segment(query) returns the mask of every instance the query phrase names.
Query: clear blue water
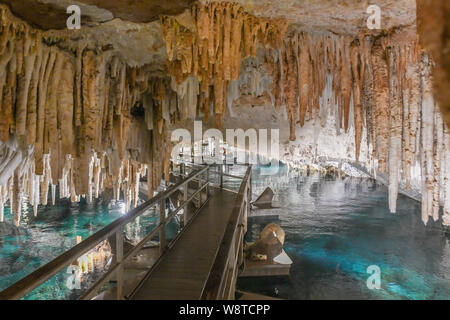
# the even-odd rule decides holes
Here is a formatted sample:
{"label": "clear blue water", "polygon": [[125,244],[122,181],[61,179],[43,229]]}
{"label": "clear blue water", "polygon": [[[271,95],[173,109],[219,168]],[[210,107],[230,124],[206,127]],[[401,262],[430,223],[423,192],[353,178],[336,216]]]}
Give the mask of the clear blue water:
{"label": "clear blue water", "polygon": [[[252,278],[239,280],[238,286],[242,289],[288,299],[450,299],[450,242],[439,222],[424,226],[420,218],[420,204],[404,196],[399,197],[397,214],[390,214],[387,205],[387,189],[368,180],[348,179],[328,179],[319,175],[305,176],[289,173],[284,166],[276,176],[262,176],[259,167],[254,170],[254,198],[270,185],[276,193],[275,204],[281,208],[257,211],[272,217],[250,219],[247,240],[254,240],[265,225],[270,222],[279,223],[286,232],[285,249],[293,261],[290,278]],[[54,207],[40,207],[37,218],[33,217],[32,208],[25,208],[21,225],[24,235],[0,237],[0,291],[75,245],[77,234],[85,238],[121,216],[121,210],[109,210],[102,205],[72,204],[65,203]],[[73,299],[79,296],[99,274],[92,275],[91,281],[83,282],[82,290],[69,290],[65,284],[69,274],[62,272],[28,295],[25,299]],[[154,211],[149,211],[137,221],[126,226],[125,233],[129,238],[138,239],[155,227],[157,219]],[[368,289],[366,282],[370,275],[366,271],[369,265],[377,265],[381,271],[381,289]],[[240,180],[229,178],[224,183],[229,188],[238,190]],[[179,227],[175,222],[168,226],[167,234],[170,238],[176,234]],[[243,175],[245,168],[232,169],[231,174]],[[13,221],[7,207],[5,221]]]}
{"label": "clear blue water", "polygon": [[[20,229],[23,235],[17,236],[8,236],[0,237],[0,291],[6,288],[64,252],[76,245],[76,236],[82,236],[83,240],[124,214],[120,207],[109,209],[98,202],[93,204],[62,202],[55,206],[39,207],[38,216],[34,217],[32,208],[24,208]],[[32,300],[43,299],[77,299],[88,287],[92,283],[101,276],[100,272],[90,274],[81,284],[81,289],[69,289],[66,284],[70,274],[65,269],[63,271],[33,291],[24,298]],[[125,235],[132,240],[138,240],[151,231],[159,222],[155,210],[149,210],[136,220],[126,225],[124,229]],[[179,227],[174,219],[166,228],[167,238],[175,237]],[[5,214],[5,221],[11,223],[13,219],[7,206]]]}
{"label": "clear blue water", "polygon": [[[275,202],[282,208],[266,210],[259,210],[258,213],[279,215],[276,217],[250,219],[247,240],[255,240],[264,226],[270,222],[277,222],[286,231],[285,250],[293,260],[289,278],[247,278],[239,281],[239,288],[287,299],[450,299],[450,235],[443,230],[440,221],[436,223],[431,222],[425,227],[420,218],[420,203],[403,196],[399,196],[397,214],[391,214],[388,209],[387,188],[372,181],[356,179],[332,179],[317,175],[309,176],[290,175],[285,168],[277,175],[262,177],[255,171],[254,196],[261,193],[268,184],[276,191]],[[370,265],[379,266],[381,273],[381,289],[369,289],[366,283],[371,274],[366,272]]]}

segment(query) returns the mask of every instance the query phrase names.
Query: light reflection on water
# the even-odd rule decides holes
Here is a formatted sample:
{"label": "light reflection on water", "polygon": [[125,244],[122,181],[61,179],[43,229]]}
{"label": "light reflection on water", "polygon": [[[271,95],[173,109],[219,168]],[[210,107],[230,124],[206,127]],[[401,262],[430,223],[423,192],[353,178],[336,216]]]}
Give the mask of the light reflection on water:
{"label": "light reflection on water", "polygon": [[[20,227],[21,235],[0,237],[0,291],[11,285],[61,254],[76,245],[76,236],[80,236],[85,239],[123,215],[121,204],[109,209],[98,202],[93,204],[79,203],[71,203],[63,201],[56,206],[40,207],[36,218],[34,217],[32,207],[24,207]],[[102,272],[95,272],[87,276],[81,285],[81,290],[68,290],[66,283],[69,276],[66,269],[27,295],[24,299],[76,299],[90,284],[101,276]],[[149,233],[158,223],[157,215],[153,209],[145,213],[137,219],[125,226],[124,233],[129,239],[136,240],[142,239],[144,235]],[[179,227],[175,220],[168,224],[166,231],[168,239],[174,237],[178,231]],[[6,206],[5,215],[5,221],[12,222],[13,218],[10,213],[10,209]]]}
{"label": "light reflection on water", "polygon": [[[420,220],[420,204],[403,196],[399,197],[397,214],[390,214],[387,205],[387,189],[370,181],[353,179],[328,179],[318,176],[301,176],[287,172],[285,166],[277,176],[261,176],[259,168],[254,169],[253,199],[270,185],[276,193],[275,202],[281,208],[257,211],[266,214],[278,215],[278,220],[271,218],[250,220],[248,239],[254,239],[266,224],[273,221],[279,223],[286,232],[285,249],[293,260],[290,278],[243,279],[238,282],[241,289],[273,295],[276,289],[280,298],[297,299],[450,299],[450,245],[439,223],[430,222],[426,228]],[[7,287],[76,244],[76,236],[80,235],[84,239],[121,216],[120,208],[109,210],[101,205],[68,204],[39,209],[38,217],[33,217],[32,208],[25,208],[21,224],[25,235],[0,237],[0,290]],[[80,290],[68,290],[65,284],[68,275],[64,271],[28,295],[26,299],[71,299],[80,295]],[[137,221],[126,226],[125,233],[129,238],[138,239],[155,227],[157,219],[154,211],[149,211]],[[378,265],[381,269],[381,290],[369,290],[366,285],[367,276],[366,270],[369,265]],[[225,178],[225,186],[237,190],[240,183],[238,179]],[[179,226],[172,222],[168,227],[168,237],[174,237]],[[243,175],[246,170],[243,166],[231,170],[230,174]],[[9,208],[5,208],[5,221],[12,221]]]}
{"label": "light reflection on water", "polygon": [[[281,208],[255,211],[264,214],[278,215],[278,221],[273,218],[257,218],[249,220],[249,229],[248,240],[254,240],[265,225],[273,221],[279,223],[286,232],[285,249],[293,261],[290,278],[253,278],[239,280],[239,285],[242,289],[273,295],[277,291],[280,297],[290,299],[450,299],[450,236],[445,234],[440,221],[424,226],[420,218],[420,203],[403,196],[399,196],[396,214],[391,214],[388,209],[387,189],[369,180],[324,178],[318,175],[306,176],[290,175],[285,168],[276,176],[260,176],[258,169],[254,170],[254,200],[269,184],[276,192],[275,203]],[[369,265],[378,265],[381,269],[381,290],[369,290],[366,285],[366,280],[371,275],[365,272]]]}

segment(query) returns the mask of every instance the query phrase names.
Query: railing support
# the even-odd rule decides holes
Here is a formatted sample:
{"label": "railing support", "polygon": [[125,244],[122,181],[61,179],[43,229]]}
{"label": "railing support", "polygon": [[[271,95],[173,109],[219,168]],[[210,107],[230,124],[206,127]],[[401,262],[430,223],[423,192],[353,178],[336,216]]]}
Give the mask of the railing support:
{"label": "railing support", "polygon": [[253,174],[250,174],[249,183],[249,192],[250,194],[248,198],[249,205],[248,206],[248,213],[250,213],[251,208],[252,210],[252,204],[251,206],[253,195]]}
{"label": "railing support", "polygon": [[117,300],[122,300],[123,298],[123,273],[124,269],[123,262],[123,232],[122,228],[118,228],[120,229],[117,231],[115,236],[116,240],[116,261],[119,266],[118,269],[116,276],[117,281],[116,286]]}
{"label": "railing support", "polygon": [[[202,192],[199,192],[198,197],[198,208],[200,208],[202,204]],[[202,177],[203,176],[199,175],[198,180],[198,189],[201,189],[202,185]]]}
{"label": "railing support", "polygon": [[[112,293],[117,296],[117,299],[124,299],[124,271],[125,263],[134,256],[151,240],[159,235],[160,243],[160,251],[165,253],[171,244],[167,245],[165,229],[167,223],[183,208],[185,211],[185,225],[187,225],[187,214],[188,204],[193,202],[196,194],[201,193],[203,188],[209,190],[209,181],[202,185],[202,189],[196,191],[188,198],[188,184],[196,179],[197,177],[206,173],[207,180],[209,180],[209,172],[210,166],[204,167],[197,171],[191,172],[188,176],[184,176],[185,169],[184,164],[180,164],[180,170],[183,174],[181,180],[168,188],[165,192],[161,192],[145,203],[133,209],[129,212],[95,233],[83,241],[9,287],[0,292],[0,300],[20,299],[31,291],[47,281],[60,272],[103,241],[108,240],[111,236],[115,237],[116,248],[113,252],[113,262],[108,269],[85,293],[81,295],[80,299],[90,299],[96,295],[98,291],[102,289],[104,284],[111,280],[116,279],[117,286]],[[148,210],[157,207],[159,204],[160,223],[137,244],[131,249],[125,253],[123,250],[123,230],[124,226],[133,221]],[[184,187],[184,203],[178,206],[170,215],[166,216],[166,199],[179,190]]]}
{"label": "railing support", "polygon": [[223,179],[224,175],[223,168],[223,164],[221,164],[219,165],[220,173],[220,188],[223,189]]}
{"label": "railing support", "polygon": [[160,254],[163,254],[165,250],[166,244],[166,210],[165,205],[166,199],[164,198],[160,200],[160,223],[161,227],[159,235],[160,241]]}
{"label": "railing support", "polygon": [[205,191],[206,189],[206,200],[209,196],[209,168],[208,166],[206,173],[206,179],[207,185]]}
{"label": "railing support", "polygon": [[[245,232],[247,220],[247,216],[249,204],[249,186],[251,174],[251,166],[249,166],[244,177],[237,196],[236,203],[229,221],[213,266],[206,283],[202,295],[202,299],[210,300],[227,299],[234,299],[235,284],[238,274],[238,269],[244,260],[243,251],[243,240]],[[223,173],[221,166],[221,176]]]}
{"label": "railing support", "polygon": [[[186,226],[188,222],[188,204],[187,202],[184,206],[183,210],[184,210],[183,216],[184,220],[184,226]],[[186,183],[183,187],[183,202],[186,202],[188,198],[188,186]]]}

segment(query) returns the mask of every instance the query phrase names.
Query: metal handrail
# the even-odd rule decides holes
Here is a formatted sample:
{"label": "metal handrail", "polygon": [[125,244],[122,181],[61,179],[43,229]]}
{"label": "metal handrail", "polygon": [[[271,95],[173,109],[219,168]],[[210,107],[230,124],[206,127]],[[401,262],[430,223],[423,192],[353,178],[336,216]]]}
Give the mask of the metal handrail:
{"label": "metal handrail", "polygon": [[[238,264],[243,262],[243,236],[245,233],[245,219],[248,215],[250,208],[249,204],[251,195],[251,173],[252,167],[248,166],[246,173],[241,184],[234,208],[229,221],[215,260],[202,293],[202,299],[213,300],[228,298],[229,294],[226,294],[227,288],[227,284],[234,283],[236,276],[236,268]],[[229,268],[230,263],[235,264],[232,268]],[[230,278],[229,271],[232,270],[232,274]],[[233,292],[233,290],[228,290],[228,292]]]}
{"label": "metal handrail", "polygon": [[[223,177],[227,177],[237,179],[243,180],[244,176],[238,176],[227,173],[223,171],[223,167],[225,166],[229,166],[240,165],[247,167],[252,166],[249,164],[235,164],[237,163],[232,164],[228,164],[224,161],[223,163],[217,162],[213,164],[210,164],[210,166],[218,167],[220,171],[216,173],[220,175],[221,180],[219,185],[223,190]],[[190,162],[182,160],[177,160],[178,163],[189,166],[194,167],[201,167],[205,165],[200,163]],[[237,193],[236,191],[228,190],[227,188],[227,191],[231,191],[235,193]]]}
{"label": "metal handrail", "polygon": [[[165,241],[165,226],[182,208],[186,208],[187,204],[194,199],[196,195],[206,189],[207,200],[209,197],[209,176],[210,164],[202,169],[195,171],[190,174],[183,180],[171,186],[164,192],[157,195],[148,201],[132,210],[126,215],[121,217],[89,237],[64,253],[4,290],[0,294],[0,300],[6,300],[19,299],[50,279],[110,236],[116,233],[116,262],[108,270],[82,297],[82,299],[90,299],[101,286],[113,276],[117,274],[117,298],[122,300],[123,272],[124,263],[130,258],[137,254],[140,249],[159,232],[160,234],[160,254],[163,254],[166,246]],[[160,223],[149,234],[124,256],[123,253],[123,227],[157,204],[160,204]],[[184,201],[167,218],[165,210],[165,200],[181,187],[184,187]],[[207,177],[205,182],[191,197],[187,198],[187,185],[196,178],[207,172]]]}

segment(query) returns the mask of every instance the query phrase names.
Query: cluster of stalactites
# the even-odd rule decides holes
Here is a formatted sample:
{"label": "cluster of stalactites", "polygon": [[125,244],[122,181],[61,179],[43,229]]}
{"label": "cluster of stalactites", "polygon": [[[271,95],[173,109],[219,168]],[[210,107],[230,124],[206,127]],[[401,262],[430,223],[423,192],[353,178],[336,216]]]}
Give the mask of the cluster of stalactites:
{"label": "cluster of stalactites", "polygon": [[169,61],[169,70],[177,84],[181,84],[192,75],[196,77],[200,84],[199,108],[205,116],[205,120],[209,122],[210,107],[213,106],[215,123],[217,127],[222,127],[226,109],[227,88],[230,81],[238,79],[241,66],[242,59],[251,56],[255,56],[259,46],[268,47],[277,47],[281,42],[287,26],[284,21],[276,21],[255,17],[245,12],[241,6],[228,2],[220,3],[215,2],[195,5],[190,12],[189,19],[184,16],[180,17],[162,17],[161,23]]}
{"label": "cluster of stalactites", "polygon": [[[134,150],[138,151],[147,150],[148,158],[142,161],[148,165],[147,185],[148,183],[148,195],[150,199],[160,183],[163,176],[166,181],[169,179],[169,171],[171,156],[171,142],[168,128],[173,125],[183,117],[183,112],[187,107],[187,103],[182,103],[184,97],[178,94],[173,90],[169,79],[153,78],[150,81],[150,86],[143,98],[143,106],[145,114],[145,121],[142,122],[143,126],[140,130],[142,133],[148,130],[151,130],[151,139],[145,140],[138,136],[134,137],[130,137]],[[135,129],[134,133],[139,134]]]}
{"label": "cluster of stalactites", "polygon": [[[277,107],[285,105],[291,129],[290,140],[295,140],[295,129],[297,125],[303,126],[306,120],[319,120],[322,124],[322,108],[337,105],[336,122],[339,130],[349,131],[350,126],[354,126],[356,162],[360,156],[362,133],[366,131],[370,163],[366,164],[374,169],[374,174],[384,173],[388,175],[390,211],[395,212],[400,182],[404,184],[406,189],[410,189],[412,176],[417,171],[417,167],[421,168],[423,221],[427,223],[429,215],[435,220],[439,219],[439,204],[444,203],[443,223],[450,226],[450,192],[448,180],[450,159],[447,129],[433,100],[428,57],[419,50],[417,43],[399,44],[391,42],[388,37],[375,39],[363,36],[356,38],[340,37],[332,35],[315,37],[303,34],[296,34],[284,40],[284,47],[268,50],[266,55],[267,69],[273,79],[272,93]],[[330,76],[332,80],[332,88],[327,88],[327,80]]]}
{"label": "cluster of stalactites", "polygon": [[[305,125],[305,121],[317,120],[324,126],[327,108],[336,108],[337,133],[353,128],[355,137],[355,159],[357,163],[360,157],[362,139],[365,131],[367,144],[366,166],[374,169],[374,175],[385,173],[388,177],[390,210],[394,213],[400,184],[409,189],[413,180],[417,178],[418,169],[422,171],[423,221],[427,222],[429,215],[438,220],[439,203],[444,203],[444,224],[450,224],[450,192],[448,178],[449,174],[448,135],[434,102],[426,102],[427,95],[432,99],[431,92],[427,92],[427,82],[431,82],[431,76],[427,72],[427,58],[420,50],[416,41],[408,43],[397,43],[388,36],[375,37],[362,34],[356,37],[319,34],[292,33],[285,36],[285,25],[281,23],[279,28],[269,21],[253,17],[243,11],[241,7],[230,3],[214,3],[195,6],[191,13],[191,18],[162,18],[162,26],[169,59],[169,67],[174,83],[173,90],[184,96],[188,95],[191,102],[184,112],[191,117],[204,114],[205,121],[209,121],[210,108],[212,104],[217,127],[221,127],[227,102],[230,110],[233,101],[239,98],[245,90],[241,83],[252,79],[240,79],[242,61],[251,56],[256,56],[258,47],[265,49],[265,69],[272,79],[271,96],[274,106],[287,116],[290,124],[290,140],[296,140],[296,127]],[[260,97],[267,88],[264,84],[263,90],[256,89],[250,93]],[[257,71],[254,78],[261,77]]]}
{"label": "cluster of stalactites", "polygon": [[[129,175],[123,173],[124,161],[132,162],[132,171],[143,172],[137,166],[150,165],[152,161],[167,160],[165,147],[166,133],[161,128],[157,131],[147,128],[144,117],[132,116],[133,110],[143,103],[141,98],[145,92],[151,92],[154,85],[145,69],[129,67],[109,51],[95,50],[80,46],[76,52],[70,52],[45,44],[41,34],[22,22],[11,19],[9,11],[1,7],[0,40],[0,144],[15,140],[22,160],[4,164],[8,169],[8,176],[0,187],[0,209],[2,216],[5,203],[9,200],[18,222],[20,218],[20,202],[25,194],[37,212],[37,204],[47,204],[47,192],[51,187],[53,200],[58,183],[61,197],[77,201],[83,195],[92,199],[92,193],[98,195],[105,180],[116,181],[119,186],[127,186],[126,201],[136,203],[137,198],[131,190],[137,183],[124,183],[118,176],[135,177],[135,173]],[[155,127],[162,127],[161,118],[167,119],[167,101],[158,96],[155,100],[162,103],[152,105]],[[159,184],[163,170],[156,164],[152,170],[152,190]]]}
{"label": "cluster of stalactites", "polygon": [[120,167],[118,179],[112,182],[113,186],[113,192],[115,201],[119,201],[121,197],[121,191],[123,192],[123,196],[126,210],[130,210],[131,207],[135,208],[138,204],[139,198],[139,192],[140,178],[146,175],[147,171],[147,166],[127,160],[122,162]]}
{"label": "cluster of stalactites", "polygon": [[422,177],[422,218],[425,223],[431,217],[436,221],[439,217],[440,205],[443,201],[444,206],[442,219],[444,225],[450,226],[450,185],[449,181],[450,175],[450,132],[433,97],[432,80],[431,73],[432,63],[425,54],[423,57],[421,72],[421,88],[422,86],[421,108],[420,145],[418,149],[420,152],[420,165]]}
{"label": "cluster of stalactites", "polygon": [[[99,197],[105,188],[112,189],[114,193],[114,199],[119,200],[122,194],[128,211],[132,207],[136,207],[139,200],[139,188],[140,178],[146,174],[147,166],[130,160],[124,160],[120,163],[118,176],[113,178],[109,173],[108,160],[105,154],[100,155],[93,152],[89,160],[88,169],[88,194],[78,194],[75,185],[78,173],[74,166],[75,160],[71,155],[67,155],[64,163],[62,177],[58,182],[54,183],[51,174],[50,155],[43,155],[43,175],[36,175],[33,157],[26,158],[14,172],[13,176],[8,179],[6,183],[0,186],[0,222],[4,221],[4,208],[7,200],[11,203],[11,213],[14,217],[14,223],[18,226],[21,221],[23,202],[27,201],[33,208],[34,216],[37,216],[38,205],[56,204],[56,199],[68,199],[73,202],[79,202],[81,197],[85,198],[88,203],[92,203],[93,199]],[[58,185],[60,194],[56,195]]]}

